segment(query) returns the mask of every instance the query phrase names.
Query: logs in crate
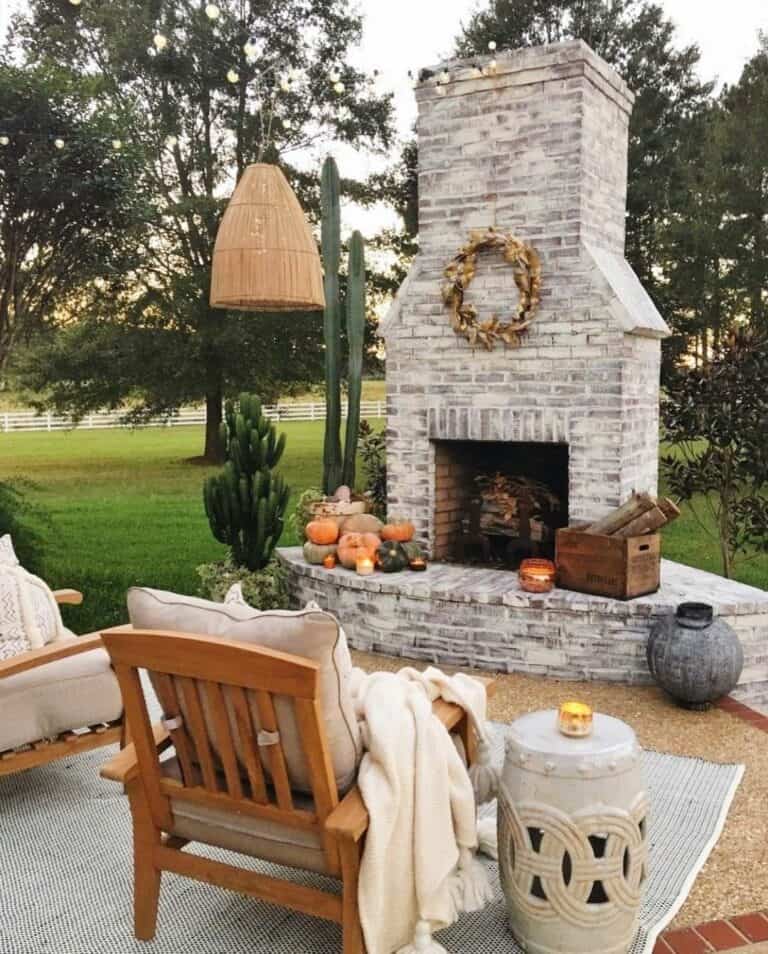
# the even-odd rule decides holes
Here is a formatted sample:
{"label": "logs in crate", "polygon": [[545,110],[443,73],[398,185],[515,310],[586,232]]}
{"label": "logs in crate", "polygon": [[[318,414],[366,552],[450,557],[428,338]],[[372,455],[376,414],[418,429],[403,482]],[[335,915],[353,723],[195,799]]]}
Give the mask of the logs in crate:
{"label": "logs in crate", "polygon": [[658,531],[680,515],[679,508],[668,498],[655,499],[647,493],[633,495],[626,503],[595,523],[583,527],[558,529],[556,541],[556,560],[559,587],[580,592],[626,600],[657,591],[660,583],[661,538]]}

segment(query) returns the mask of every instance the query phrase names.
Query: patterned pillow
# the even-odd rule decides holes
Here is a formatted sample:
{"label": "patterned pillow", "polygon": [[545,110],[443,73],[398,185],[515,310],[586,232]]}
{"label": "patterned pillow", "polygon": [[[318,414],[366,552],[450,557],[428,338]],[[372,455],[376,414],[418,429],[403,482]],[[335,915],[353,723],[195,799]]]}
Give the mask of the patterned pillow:
{"label": "patterned pillow", "polygon": [[12,539],[8,533],[0,537],[0,566],[20,566],[19,561],[14,550]]}
{"label": "patterned pillow", "polygon": [[59,608],[51,591],[42,580],[26,571],[20,566],[0,565],[0,659],[6,659],[31,649],[41,648],[45,645],[66,636]]}

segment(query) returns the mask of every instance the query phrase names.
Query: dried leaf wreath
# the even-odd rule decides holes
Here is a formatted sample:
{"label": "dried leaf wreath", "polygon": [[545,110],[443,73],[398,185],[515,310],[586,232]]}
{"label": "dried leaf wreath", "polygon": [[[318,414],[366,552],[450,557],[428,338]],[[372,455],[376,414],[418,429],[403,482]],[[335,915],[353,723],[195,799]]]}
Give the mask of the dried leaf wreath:
{"label": "dried leaf wreath", "polygon": [[[541,264],[539,255],[534,249],[511,234],[498,232],[494,228],[470,231],[469,242],[461,248],[444,270],[444,276],[448,280],[443,287],[443,301],[451,309],[451,324],[456,333],[464,336],[473,347],[480,345],[490,352],[499,340],[509,347],[519,347],[521,336],[532,323],[540,303],[541,283]],[[464,304],[464,295],[476,273],[478,254],[490,250],[501,250],[504,260],[514,268],[514,278],[520,295],[516,317],[505,323],[496,315],[479,323],[476,306]]]}

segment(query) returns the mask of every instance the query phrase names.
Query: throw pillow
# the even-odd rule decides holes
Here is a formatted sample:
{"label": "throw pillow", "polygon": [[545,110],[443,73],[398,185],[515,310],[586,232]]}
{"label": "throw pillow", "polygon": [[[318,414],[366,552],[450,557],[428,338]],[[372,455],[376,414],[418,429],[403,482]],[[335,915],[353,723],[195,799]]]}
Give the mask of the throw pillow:
{"label": "throw pillow", "polygon": [[66,635],[63,625],[59,608],[51,591],[43,581],[17,565],[0,565],[0,658],[5,659],[26,651],[39,648]]}

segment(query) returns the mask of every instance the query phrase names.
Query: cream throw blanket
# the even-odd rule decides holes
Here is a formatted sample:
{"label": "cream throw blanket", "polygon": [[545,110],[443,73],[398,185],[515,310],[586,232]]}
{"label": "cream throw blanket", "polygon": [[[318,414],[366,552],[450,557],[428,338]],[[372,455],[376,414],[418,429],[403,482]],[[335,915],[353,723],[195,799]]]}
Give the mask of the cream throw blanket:
{"label": "cream throw blanket", "polygon": [[[464,675],[449,677],[433,667],[422,674],[409,667],[397,673],[366,673],[355,669],[352,686],[366,749],[357,779],[370,819],[360,871],[359,894],[360,915],[368,954],[445,954],[445,949],[432,938],[432,931],[451,925],[462,912],[479,910],[493,898],[486,871],[475,858],[478,844],[475,791],[483,802],[495,796],[495,775],[490,763],[486,726],[486,694],[484,685]],[[458,749],[443,725],[432,713],[432,701],[439,697],[460,704],[467,711],[480,739],[478,764],[469,773]]]}

